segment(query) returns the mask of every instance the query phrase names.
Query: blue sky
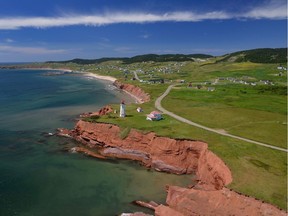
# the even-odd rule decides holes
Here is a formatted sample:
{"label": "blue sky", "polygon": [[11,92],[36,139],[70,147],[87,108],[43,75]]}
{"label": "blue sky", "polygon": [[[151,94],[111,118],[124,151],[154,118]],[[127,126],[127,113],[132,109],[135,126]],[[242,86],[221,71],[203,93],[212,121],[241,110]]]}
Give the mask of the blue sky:
{"label": "blue sky", "polygon": [[287,0],[168,0],[58,0],[0,0],[0,62],[25,62],[55,60],[65,60],[77,58],[126,57],[142,54],[153,53],[157,54],[178,53],[190,54],[197,53],[220,55],[236,51],[247,49],[270,47],[270,48],[287,47]]}

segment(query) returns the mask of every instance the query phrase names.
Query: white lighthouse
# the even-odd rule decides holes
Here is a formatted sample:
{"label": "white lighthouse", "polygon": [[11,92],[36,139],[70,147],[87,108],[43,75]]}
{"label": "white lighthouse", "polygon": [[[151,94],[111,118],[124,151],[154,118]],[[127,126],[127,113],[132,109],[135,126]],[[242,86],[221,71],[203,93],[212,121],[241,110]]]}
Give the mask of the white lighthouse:
{"label": "white lighthouse", "polygon": [[126,113],[125,112],[125,103],[123,99],[120,104],[120,117],[125,117]]}

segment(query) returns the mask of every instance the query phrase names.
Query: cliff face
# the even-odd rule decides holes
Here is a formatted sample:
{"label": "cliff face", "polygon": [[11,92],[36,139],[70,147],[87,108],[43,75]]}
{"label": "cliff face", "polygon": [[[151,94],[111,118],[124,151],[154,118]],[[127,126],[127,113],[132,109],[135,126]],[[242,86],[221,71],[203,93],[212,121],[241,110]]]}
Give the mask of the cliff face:
{"label": "cliff face", "polygon": [[141,103],[150,101],[150,95],[147,93],[146,93],[140,88],[136,86],[129,84],[125,83],[121,83],[121,82],[117,80],[112,84],[118,88],[123,90],[127,92],[138,99]]}
{"label": "cliff face", "polygon": [[250,215],[257,216],[255,215],[283,216],[287,215],[286,212],[282,211],[274,206],[266,203],[264,203],[251,197],[244,196],[237,193],[226,188],[219,190],[214,190],[206,191],[194,189],[188,189],[175,186],[169,186],[168,193],[166,201],[169,207],[161,205],[155,208],[155,214],[160,216],[176,216],[175,211],[180,215],[246,215]]}
{"label": "cliff face", "polygon": [[112,157],[135,160],[140,162],[144,165],[152,168],[156,170],[161,171],[178,174],[186,174],[196,173],[198,182],[197,188],[208,189],[220,189],[232,181],[232,176],[229,169],[220,158],[208,150],[208,146],[206,143],[198,141],[173,139],[164,137],[159,137],[152,133],[144,134],[136,130],[132,129],[125,139],[120,139],[120,128],[117,126],[109,124],[97,123],[91,123],[80,120],[76,125],[75,129],[70,132],[70,135],[82,143],[92,148],[98,148],[100,155],[107,157]]}
{"label": "cliff face", "polygon": [[106,115],[112,112],[113,112],[113,108],[111,106],[107,105],[103,107],[99,110],[100,111],[94,112],[84,113],[80,115],[81,118],[90,117],[97,116],[101,116]]}
{"label": "cliff face", "polygon": [[206,215],[269,215],[287,215],[287,213],[279,209],[274,206],[244,195],[239,194],[224,187],[226,185],[232,182],[232,177],[229,169],[220,158],[208,150],[208,144],[198,141],[174,139],[156,136],[155,133],[150,133],[144,134],[136,130],[132,129],[125,139],[120,138],[121,129],[118,126],[110,124],[98,123],[91,123],[80,120],[76,125],[74,130],[61,129],[59,134],[72,137],[87,146],[93,149],[97,149],[98,153],[82,147],[74,147],[71,151],[83,152],[93,157],[104,159],[108,157],[112,157],[135,160],[140,162],[147,167],[151,167],[155,170],[178,174],[195,173],[197,177],[198,183],[191,189],[174,186],[168,186],[166,202],[169,206],[161,205],[140,204],[143,206],[154,209],[156,216],[183,216]]}

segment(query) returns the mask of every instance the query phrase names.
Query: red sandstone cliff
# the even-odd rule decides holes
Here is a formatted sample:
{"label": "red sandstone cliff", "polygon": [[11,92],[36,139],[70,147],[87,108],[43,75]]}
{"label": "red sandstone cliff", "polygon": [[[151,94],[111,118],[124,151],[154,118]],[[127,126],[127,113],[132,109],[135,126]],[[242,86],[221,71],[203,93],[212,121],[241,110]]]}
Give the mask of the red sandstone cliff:
{"label": "red sandstone cliff", "polygon": [[112,157],[135,160],[140,162],[144,165],[159,171],[163,171],[177,174],[196,173],[198,182],[197,188],[208,189],[219,189],[232,182],[232,177],[229,168],[225,165],[223,161],[214,154],[208,150],[208,146],[206,143],[198,141],[173,139],[164,137],[159,137],[152,133],[144,134],[136,130],[132,129],[125,139],[120,139],[120,128],[115,125],[100,123],[91,123],[80,120],[76,125],[75,129],[70,134],[72,137],[91,148],[98,148],[100,155],[107,157]]}
{"label": "red sandstone cliff", "polygon": [[[155,216],[185,216],[208,215],[260,215],[272,215],[283,216],[288,214],[274,206],[244,195],[241,195],[224,187],[232,181],[231,173],[229,169],[220,158],[208,150],[208,144],[198,141],[174,139],[156,136],[155,133],[150,133],[144,134],[136,130],[132,129],[125,139],[120,139],[120,128],[115,125],[100,123],[91,123],[80,120],[72,131],[66,130],[60,130],[61,135],[68,135],[79,141],[92,149],[98,149],[98,153],[82,147],[73,148],[73,151],[83,152],[90,156],[100,158],[112,157],[135,160],[140,162],[144,165],[159,171],[163,171],[177,174],[196,173],[198,184],[191,189],[174,186],[169,186],[166,202],[168,206],[162,205],[150,205],[155,211]],[[141,206],[146,206],[143,201]]]}
{"label": "red sandstone cliff", "polygon": [[82,118],[96,116],[101,116],[106,115],[112,112],[113,112],[113,108],[111,106],[107,105],[103,107],[99,110],[100,111],[94,112],[84,113],[79,116]]}
{"label": "red sandstone cliff", "polygon": [[121,82],[117,80],[112,84],[118,88],[123,90],[127,92],[137,98],[141,103],[150,101],[150,96],[149,94],[144,92],[140,87],[125,83],[121,83]]}
{"label": "red sandstone cliff", "polygon": [[285,216],[288,214],[286,212],[279,209],[274,206],[255,199],[251,197],[244,196],[237,193],[226,188],[219,190],[212,190],[208,191],[193,189],[188,189],[175,186],[169,186],[166,202],[170,207],[161,205],[155,208],[155,215],[159,216],[192,215],[190,216],[199,215],[230,215],[241,216],[245,215],[254,216]]}

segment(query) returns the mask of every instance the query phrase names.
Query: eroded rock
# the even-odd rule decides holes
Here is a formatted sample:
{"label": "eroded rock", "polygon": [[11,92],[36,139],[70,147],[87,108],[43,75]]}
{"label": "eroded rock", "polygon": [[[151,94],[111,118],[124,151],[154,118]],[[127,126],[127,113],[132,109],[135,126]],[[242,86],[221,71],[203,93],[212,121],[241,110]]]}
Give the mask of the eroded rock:
{"label": "eroded rock", "polygon": [[231,215],[240,216],[244,215],[263,216],[283,216],[287,215],[286,212],[281,210],[274,206],[270,204],[265,203],[254,198],[242,195],[235,192],[226,188],[222,188],[221,190],[214,190],[206,191],[208,190],[189,189],[183,188],[176,186],[169,186],[168,193],[166,201],[169,207],[163,208],[160,206],[155,208],[156,215],[163,216],[167,216],[169,211],[178,213],[181,215]]}
{"label": "eroded rock", "polygon": [[122,90],[123,90],[137,98],[141,103],[150,101],[150,95],[142,90],[140,87],[125,83],[121,83],[120,81],[116,80],[113,84],[113,85]]}
{"label": "eroded rock", "polygon": [[208,150],[208,146],[205,142],[191,140],[179,139],[173,139],[165,137],[159,137],[154,133],[143,134],[139,131],[132,129],[125,139],[120,139],[120,128],[116,125],[101,123],[91,123],[80,120],[76,125],[74,130],[70,131],[69,135],[91,148],[100,148],[99,153],[106,157],[111,157],[134,160],[141,162],[145,166],[150,167],[156,170],[177,174],[189,174],[196,173],[198,181],[197,188],[212,189],[221,189],[232,181],[232,176],[230,171],[223,161],[214,154]]}

